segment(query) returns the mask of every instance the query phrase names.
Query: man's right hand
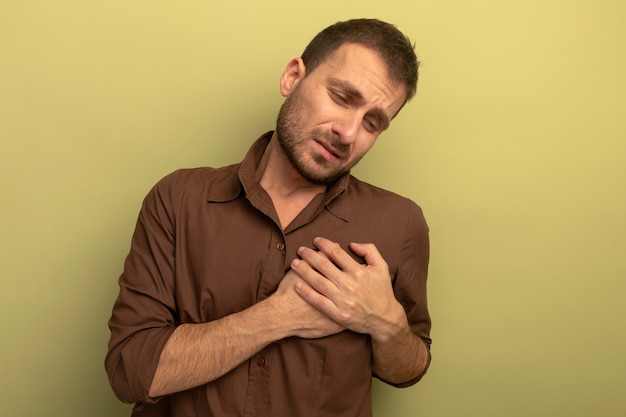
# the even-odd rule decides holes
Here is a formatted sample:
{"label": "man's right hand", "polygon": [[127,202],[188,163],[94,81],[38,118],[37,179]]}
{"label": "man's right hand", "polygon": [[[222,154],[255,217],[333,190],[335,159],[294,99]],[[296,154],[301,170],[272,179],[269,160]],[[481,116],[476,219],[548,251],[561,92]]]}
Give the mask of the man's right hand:
{"label": "man's right hand", "polygon": [[346,329],[334,321],[320,311],[309,304],[297,294],[294,287],[297,282],[307,285],[294,271],[290,269],[282,280],[277,289],[276,293],[271,296],[269,301],[273,302],[288,326],[291,330],[291,335],[303,338],[319,338],[335,334]]}

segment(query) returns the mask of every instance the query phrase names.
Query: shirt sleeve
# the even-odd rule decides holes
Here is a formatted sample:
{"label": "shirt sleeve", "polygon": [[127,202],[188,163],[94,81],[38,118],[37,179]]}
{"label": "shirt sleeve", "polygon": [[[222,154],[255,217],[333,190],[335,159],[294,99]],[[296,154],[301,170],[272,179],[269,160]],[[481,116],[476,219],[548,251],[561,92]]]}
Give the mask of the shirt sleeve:
{"label": "shirt sleeve", "polygon": [[131,248],[124,264],[124,269],[119,279],[119,294],[114,304],[109,326],[111,332],[105,364],[110,383],[116,396],[124,402],[155,402],[149,396],[149,390],[163,347],[175,328],[174,276],[175,272],[175,220],[172,208],[172,192],[175,180],[175,174],[171,174],[159,182],[144,199],[131,242]]}
{"label": "shirt sleeve", "polygon": [[397,384],[385,382],[397,387],[408,387],[418,382],[426,372],[430,363],[430,346],[432,341],[430,337],[431,320],[427,304],[427,279],[430,250],[429,245],[429,229],[420,207],[409,199],[409,208],[404,237],[399,256],[398,270],[394,285],[394,294],[405,310],[409,324],[414,334],[423,340],[428,350],[428,363],[423,372],[412,380]]}

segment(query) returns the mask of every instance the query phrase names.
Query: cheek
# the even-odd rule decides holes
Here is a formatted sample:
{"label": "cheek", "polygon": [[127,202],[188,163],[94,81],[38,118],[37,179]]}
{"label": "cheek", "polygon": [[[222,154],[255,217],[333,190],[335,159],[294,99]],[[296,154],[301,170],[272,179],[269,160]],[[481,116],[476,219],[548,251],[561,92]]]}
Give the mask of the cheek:
{"label": "cheek", "polygon": [[376,141],[376,137],[371,137],[371,135],[367,134],[363,139],[355,143],[353,151],[354,151],[355,155],[363,156],[365,154],[372,148]]}
{"label": "cheek", "polygon": [[310,116],[318,115],[323,117],[328,115],[331,111],[328,101],[329,100],[328,94],[324,93],[324,88],[311,89],[301,85],[302,88],[299,95],[300,102],[303,110],[307,111]]}

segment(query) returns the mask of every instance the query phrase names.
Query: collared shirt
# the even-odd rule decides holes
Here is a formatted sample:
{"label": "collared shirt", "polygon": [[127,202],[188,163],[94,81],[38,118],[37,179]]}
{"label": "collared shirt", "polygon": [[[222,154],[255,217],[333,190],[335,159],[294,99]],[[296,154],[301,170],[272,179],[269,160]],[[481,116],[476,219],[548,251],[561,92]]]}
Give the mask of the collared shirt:
{"label": "collared shirt", "polygon": [[[371,384],[373,360],[370,337],[347,330],[335,335],[318,339],[287,338],[271,344],[225,375],[210,383],[153,401],[148,392],[163,346],[178,324],[213,321],[243,310],[271,295],[289,268],[299,246],[312,246],[313,237],[322,236],[337,242],[346,250],[350,242],[374,243],[388,264],[396,297],[405,309],[412,331],[430,346],[430,321],[426,300],[426,280],[429,251],[427,226],[419,207],[408,199],[365,183],[347,174],[329,186],[326,192],[318,195],[283,231],[269,196],[257,181],[257,166],[271,136],[271,131],[257,140],[241,163],[218,169],[201,168],[176,171],[158,182],[144,200],[119,285],[120,289],[109,324],[111,331],[106,367],[112,387],[121,400],[136,404],[133,416],[262,416],[285,417],[342,416],[360,417],[371,416]],[[421,376],[398,386],[408,386],[420,380]]]}

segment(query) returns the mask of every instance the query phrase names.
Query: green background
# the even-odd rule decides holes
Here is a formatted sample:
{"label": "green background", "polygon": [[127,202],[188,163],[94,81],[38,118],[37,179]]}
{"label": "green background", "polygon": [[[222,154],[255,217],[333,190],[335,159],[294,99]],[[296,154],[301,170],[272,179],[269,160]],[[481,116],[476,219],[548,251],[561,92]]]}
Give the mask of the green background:
{"label": "green background", "polygon": [[410,197],[422,205],[431,228],[432,246],[429,299],[433,320],[433,364],[422,383],[400,391],[375,383],[375,416],[614,417],[626,415],[625,307],[626,277],[626,3],[615,0],[336,1],[138,1],[5,0],[0,3],[0,297],[2,340],[0,344],[0,397],[4,416],[129,416],[129,406],[119,404],[110,391],[103,366],[108,336],[107,321],[141,199],[157,180],[175,168],[236,163],[259,134],[273,128],[279,104],[278,78],[284,67],[322,27],[350,17],[378,17],[395,23],[412,38],[423,63],[418,93],[355,171],[361,178]]}

